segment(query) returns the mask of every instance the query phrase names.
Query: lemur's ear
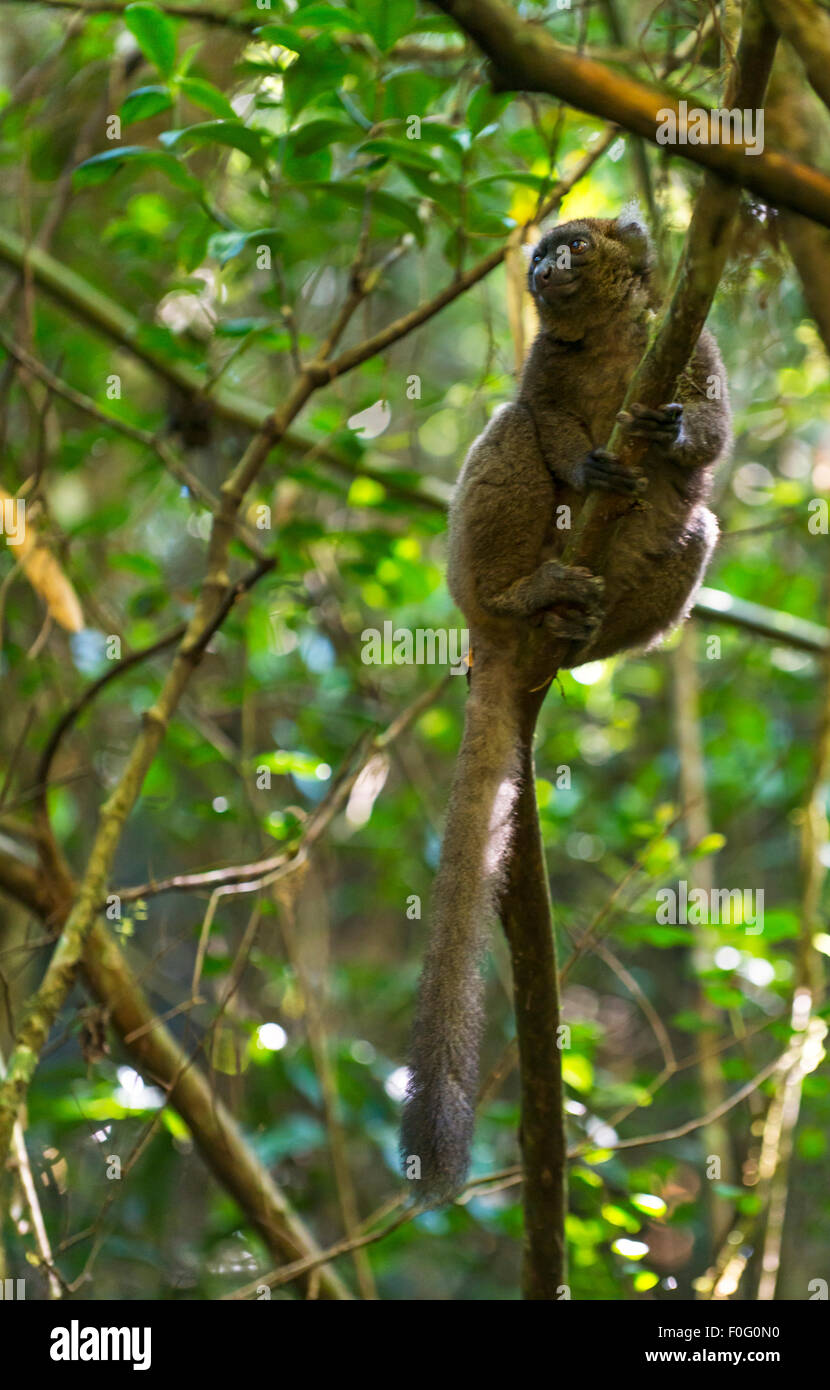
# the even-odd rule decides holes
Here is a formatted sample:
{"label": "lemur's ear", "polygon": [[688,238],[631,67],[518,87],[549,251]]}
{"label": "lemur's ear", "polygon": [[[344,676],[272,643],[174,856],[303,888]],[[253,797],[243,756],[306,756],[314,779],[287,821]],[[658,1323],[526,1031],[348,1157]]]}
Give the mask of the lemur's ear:
{"label": "lemur's ear", "polygon": [[614,235],[626,246],[634,272],[641,272],[650,269],[653,262],[653,247],[646,224],[638,204],[634,202],[626,207],[614,224]]}

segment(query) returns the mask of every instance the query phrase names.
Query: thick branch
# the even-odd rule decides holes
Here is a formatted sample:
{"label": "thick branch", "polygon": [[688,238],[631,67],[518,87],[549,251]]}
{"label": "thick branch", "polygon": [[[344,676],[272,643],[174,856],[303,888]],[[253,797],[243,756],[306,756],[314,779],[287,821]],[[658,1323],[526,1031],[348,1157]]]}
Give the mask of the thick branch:
{"label": "thick branch", "polygon": [[[776,144],[799,158],[808,160],[827,171],[830,142],[830,119],[827,108],[805,84],[800,61],[786,47],[782,47],[777,58],[768,101],[767,128]],[[827,352],[830,356],[830,231],[792,213],[783,213],[780,220],[784,238],[801,282],[802,292],[808,309],[815,321]],[[830,80],[830,56],[825,65],[825,81]]]}
{"label": "thick branch", "polygon": [[[658,113],[673,110],[680,130],[684,129],[676,98],[664,90],[660,92],[556,43],[543,28],[525,21],[502,0],[433,0],[436,6],[456,20],[462,30],[472,38],[493,64],[497,89],[545,92],[657,143]],[[673,154],[698,164],[751,191],[772,206],[788,208],[830,227],[830,177],[772,150],[748,157],[742,145],[685,143],[662,147]],[[733,102],[726,98],[725,107],[754,110],[762,101]]]}
{"label": "thick branch", "polygon": [[783,646],[819,655],[830,650],[830,629],[780,610],[774,610],[744,599],[739,599],[721,590],[704,587],[699,592],[693,611],[695,616],[726,624],[758,635]]}
{"label": "thick branch", "polygon": [[566,1281],[565,1226],[567,1161],[559,1027],[560,1009],[557,965],[548,887],[537,809],[533,757],[533,732],[545,690],[527,692],[524,698],[519,794],[514,815],[514,850],[510,858],[500,913],[511,955],[515,1015],[520,1062],[524,1224],[523,1297],[530,1301],[557,1301]]}

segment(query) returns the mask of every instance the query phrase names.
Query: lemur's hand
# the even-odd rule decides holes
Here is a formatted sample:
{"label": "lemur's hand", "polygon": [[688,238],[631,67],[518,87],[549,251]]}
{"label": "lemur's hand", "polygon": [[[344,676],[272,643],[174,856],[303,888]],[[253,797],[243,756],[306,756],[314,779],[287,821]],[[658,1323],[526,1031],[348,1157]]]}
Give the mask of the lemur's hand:
{"label": "lemur's hand", "polygon": [[647,485],[647,478],[641,471],[621,462],[617,455],[601,448],[595,448],[586,457],[580,466],[581,483],[587,490],[596,489],[631,496],[645,491]]}
{"label": "lemur's hand", "polygon": [[670,453],[684,442],[683,404],[678,402],[672,402],[656,408],[650,408],[637,403],[632,404],[629,410],[619,412],[616,418],[629,434],[661,447],[664,451]]}

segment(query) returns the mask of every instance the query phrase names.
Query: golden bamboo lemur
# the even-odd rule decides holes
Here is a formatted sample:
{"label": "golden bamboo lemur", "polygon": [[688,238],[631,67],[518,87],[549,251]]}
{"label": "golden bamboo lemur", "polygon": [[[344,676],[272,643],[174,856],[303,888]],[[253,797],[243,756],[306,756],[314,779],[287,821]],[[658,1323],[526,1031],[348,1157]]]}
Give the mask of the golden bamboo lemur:
{"label": "golden bamboo lemur", "polygon": [[[433,1204],[449,1199],[466,1178],[474,1120],[483,993],[480,963],[487,920],[493,916],[509,841],[520,749],[518,695],[527,676],[527,647],[571,641],[570,666],[655,642],[688,613],[718,535],[715,517],[705,506],[712,468],[731,443],[730,411],[723,363],[713,337],[705,330],[681,380],[677,401],[655,410],[635,405],[619,418],[628,430],[649,442],[641,470],[632,470],[604,449],[647,340],[648,320],[655,301],[650,238],[634,212],[614,220],[580,219],[547,230],[531,256],[528,283],[541,320],[515,401],[500,408],[470,449],[450,506],[449,589],[466,619],[474,657],[463,740],[459,751],[432,905],[432,921],[411,1048],[411,1074],[400,1139],[404,1166],[419,1200]],[[568,535],[561,518],[575,518],[592,487],[642,497],[646,505],[633,508],[618,521],[599,575],[560,560]]]}

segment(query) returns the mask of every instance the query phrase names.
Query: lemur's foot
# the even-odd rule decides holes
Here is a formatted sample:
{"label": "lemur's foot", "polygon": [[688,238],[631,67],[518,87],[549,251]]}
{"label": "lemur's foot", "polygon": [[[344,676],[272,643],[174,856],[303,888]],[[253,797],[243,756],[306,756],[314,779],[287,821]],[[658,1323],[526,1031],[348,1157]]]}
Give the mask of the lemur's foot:
{"label": "lemur's foot", "polygon": [[680,442],[683,432],[683,404],[678,402],[672,402],[656,408],[650,408],[637,403],[632,404],[628,410],[618,412],[617,419],[631,435],[651,442],[671,446]]}
{"label": "lemur's foot", "polygon": [[547,633],[554,638],[585,643],[595,635],[602,622],[602,615],[598,613],[590,613],[576,609],[549,610],[543,614],[543,625]]}
{"label": "lemur's foot", "polygon": [[648,481],[646,477],[641,471],[621,462],[619,456],[601,448],[594,448],[582,463],[582,472],[585,486],[590,489],[596,489],[631,496],[645,491]]}
{"label": "lemur's foot", "polygon": [[600,626],[604,615],[604,580],[584,567],[559,565],[556,579],[555,600],[540,614],[542,623],[548,634],[555,638],[573,641],[586,642],[594,635]]}
{"label": "lemur's foot", "polygon": [[578,606],[593,614],[602,606],[605,585],[603,579],[586,568],[569,565],[553,560],[545,563],[541,568],[545,572],[545,585],[550,591],[550,606],[559,603]]}

